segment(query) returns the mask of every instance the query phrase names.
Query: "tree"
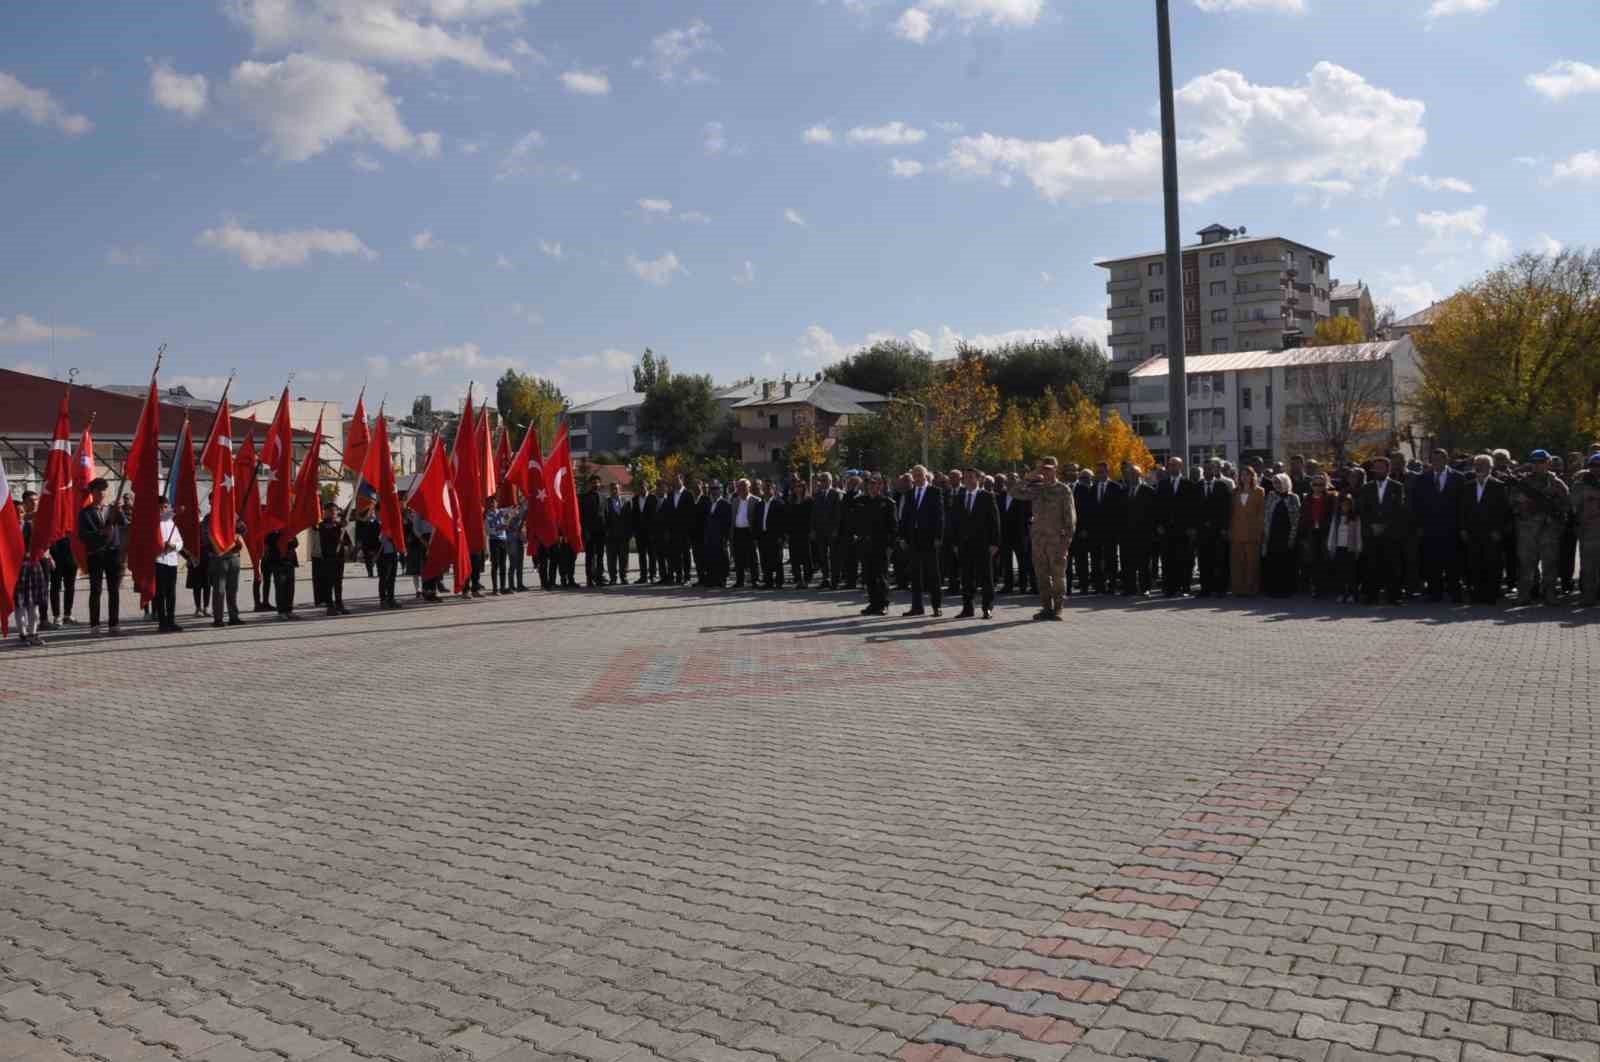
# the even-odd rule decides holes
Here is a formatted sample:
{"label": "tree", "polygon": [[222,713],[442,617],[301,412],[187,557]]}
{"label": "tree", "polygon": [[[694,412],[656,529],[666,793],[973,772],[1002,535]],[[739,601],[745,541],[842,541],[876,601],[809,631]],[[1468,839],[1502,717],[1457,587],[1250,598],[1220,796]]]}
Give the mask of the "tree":
{"label": "tree", "polygon": [[627,463],[627,468],[636,493],[641,490],[647,489],[657,481],[660,475],[660,470],[654,455],[641,454],[633,456]]}
{"label": "tree", "polygon": [[1520,452],[1536,446],[1548,449],[1582,448],[1600,421],[1600,250],[1567,249],[1552,255],[1526,253],[1493,270],[1438,307],[1430,326],[1416,335],[1420,384],[1408,404],[1439,444],[1451,449],[1507,447]]}
{"label": "tree", "polygon": [[542,449],[551,446],[559,429],[561,416],[568,407],[568,401],[557,384],[543,378],[507,369],[496,383],[496,408],[502,421],[518,443],[530,423],[536,424]]}
{"label": "tree", "polygon": [[859,390],[885,395],[913,393],[929,386],[933,380],[932,360],[928,353],[903,340],[892,339],[879,341],[824,370],[825,379]]}
{"label": "tree", "polygon": [[676,375],[660,381],[648,390],[640,409],[639,426],[643,433],[655,437],[661,447],[670,452],[676,451],[699,452],[708,434],[716,428],[722,411],[714,396],[711,377],[703,375],[690,376]]}
{"label": "tree", "polygon": [[1074,386],[1088,395],[1097,397],[1103,394],[1107,369],[1107,359],[1098,344],[1085,339],[1059,334],[1051,340],[1035,340],[1005,344],[983,354],[989,378],[1003,399],[1041,399],[1049,390],[1065,393]]}
{"label": "tree", "polygon": [[1381,339],[1386,338],[1388,332],[1398,318],[1398,314],[1394,305],[1390,303],[1386,303],[1377,308],[1375,314],[1374,334]]}
{"label": "tree", "polygon": [[1364,343],[1366,339],[1360,323],[1353,317],[1336,316],[1326,318],[1318,322],[1314,330],[1315,339],[1319,345],[1346,345]]}
{"label": "tree", "polygon": [[1389,358],[1295,366],[1284,413],[1284,435],[1291,440],[1343,464],[1355,444],[1387,448],[1396,429],[1393,419],[1393,366]]}
{"label": "tree", "polygon": [[836,449],[848,455],[851,460],[864,467],[877,469],[893,475],[920,461],[922,427],[921,412],[914,407],[896,402],[874,416],[851,419],[842,429]]}
{"label": "tree", "polygon": [[1014,467],[1026,457],[1029,438],[1029,420],[1018,403],[1010,403],[1007,407],[1000,421],[996,449],[996,457],[1001,461],[1010,463]]}
{"label": "tree", "polygon": [[968,352],[960,357],[944,378],[926,391],[922,400],[929,406],[935,431],[940,438],[954,442],[955,454],[963,464],[973,459],[979,439],[994,421],[1000,406],[998,389],[989,381],[986,363],[981,356]]}
{"label": "tree", "polygon": [[787,468],[792,475],[808,479],[818,471],[829,464],[829,449],[824,438],[818,433],[811,419],[806,419],[797,430],[787,449]]}
{"label": "tree", "polygon": [[667,358],[657,358],[648,346],[637,364],[633,365],[633,391],[640,393],[645,393],[658,384],[665,382],[672,376]]}

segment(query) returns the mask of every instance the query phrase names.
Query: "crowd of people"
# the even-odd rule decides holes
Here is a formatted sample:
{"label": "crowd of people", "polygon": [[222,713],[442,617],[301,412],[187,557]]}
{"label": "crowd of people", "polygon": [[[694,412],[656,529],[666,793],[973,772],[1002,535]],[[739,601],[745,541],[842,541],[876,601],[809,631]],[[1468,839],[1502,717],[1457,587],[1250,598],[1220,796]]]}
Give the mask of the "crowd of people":
{"label": "crowd of people", "polygon": [[[629,496],[591,476],[578,500],[582,547],[557,530],[552,542],[529,541],[526,499],[509,506],[488,498],[461,595],[476,598],[527,592],[530,559],[541,590],[574,589],[580,551],[587,588],[634,584],[773,590],[865,591],[864,615],[887,615],[892,590],[910,592],[908,615],[941,615],[945,594],[962,598],[961,617],[992,617],[996,594],[1039,595],[1038,620],[1060,620],[1065,599],[1075,595],[1237,597],[1306,595],[1343,604],[1400,605],[1413,598],[1493,606],[1509,593],[1518,605],[1600,602],[1600,443],[1587,454],[1534,452],[1519,466],[1505,449],[1475,456],[1435,451],[1426,465],[1393,454],[1327,468],[1297,455],[1287,465],[1209,460],[1196,472],[1175,457],[1159,468],[1061,465],[1047,457],[1028,473],[932,472],[920,465],[894,478],[872,472],[721,484],[681,476],[640,484]],[[76,626],[74,606],[80,567],[87,570],[89,632],[121,633],[120,593],[133,501],[128,494],[108,504],[106,480],[95,479],[75,531],[28,558],[17,583],[16,614],[21,645],[43,645],[39,632]],[[433,530],[417,512],[405,508],[403,542],[384,533],[377,515],[328,504],[306,535],[314,604],[333,616],[347,614],[342,585],[351,562],[377,580],[379,608],[399,609],[398,580],[408,574],[417,600],[441,601],[445,578],[423,576]],[[178,568],[182,561],[195,615],[219,627],[244,623],[238,606],[244,533],[227,553],[185,542],[162,497],[162,545],[149,612],[161,632],[177,632]],[[300,539],[272,532],[252,569],[250,610],[295,620]],[[30,545],[36,497],[23,494],[23,534]]]}

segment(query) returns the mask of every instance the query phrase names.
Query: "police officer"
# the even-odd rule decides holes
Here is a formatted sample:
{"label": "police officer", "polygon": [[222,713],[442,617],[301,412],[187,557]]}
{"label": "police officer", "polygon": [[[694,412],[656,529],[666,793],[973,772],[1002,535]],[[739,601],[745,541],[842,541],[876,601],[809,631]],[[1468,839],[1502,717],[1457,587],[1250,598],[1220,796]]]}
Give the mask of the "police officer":
{"label": "police officer", "polygon": [[896,506],[894,500],[884,494],[884,479],[876,473],[867,478],[867,494],[858,504],[858,549],[868,596],[867,606],[861,610],[861,615],[886,616],[889,602],[888,579],[889,552],[897,536]]}

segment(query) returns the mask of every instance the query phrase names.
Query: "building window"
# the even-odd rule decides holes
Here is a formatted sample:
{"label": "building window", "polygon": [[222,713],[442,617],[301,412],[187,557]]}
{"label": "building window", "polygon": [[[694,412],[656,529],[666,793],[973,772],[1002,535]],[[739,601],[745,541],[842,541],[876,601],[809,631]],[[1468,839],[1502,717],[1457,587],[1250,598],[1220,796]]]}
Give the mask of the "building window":
{"label": "building window", "polygon": [[779,414],[774,413],[768,416],[768,425],[769,429],[779,429]]}
{"label": "building window", "polygon": [[1219,337],[1214,339],[1212,345],[1212,351],[1216,353],[1228,352],[1229,348],[1229,339]]}
{"label": "building window", "polygon": [[1252,389],[1248,387],[1241,388],[1241,405],[1243,409],[1252,409]]}
{"label": "building window", "polygon": [[1189,397],[1193,399],[1201,399],[1224,396],[1226,392],[1225,373],[1198,373],[1189,375],[1187,379],[1187,388]]}
{"label": "building window", "polygon": [[1209,294],[1213,296],[1227,295],[1227,281],[1211,281],[1209,289]]}
{"label": "building window", "polygon": [[1211,322],[1215,324],[1226,324],[1229,320],[1229,311],[1225,308],[1221,309],[1214,309],[1211,313]]}
{"label": "building window", "polygon": [[1221,267],[1226,265],[1226,256],[1225,252],[1211,253],[1209,263],[1211,267]]}
{"label": "building window", "polygon": [[1147,271],[1147,276],[1152,277],[1157,277],[1164,276],[1164,264],[1159,262],[1148,264]]}
{"label": "building window", "polygon": [[1189,431],[1193,433],[1207,431],[1224,431],[1226,427],[1226,411],[1222,409],[1195,409],[1188,412]]}
{"label": "building window", "polygon": [[1164,302],[1164,297],[1165,293],[1164,289],[1152,289],[1149,293],[1149,302],[1152,304],[1158,304]]}
{"label": "building window", "polygon": [[1167,320],[1165,316],[1154,316],[1149,319],[1149,326],[1152,331],[1164,331],[1167,326]]}
{"label": "building window", "polygon": [[782,465],[784,461],[784,450],[780,447],[776,447],[771,450],[770,462],[775,465]]}
{"label": "building window", "polygon": [[1253,432],[1253,426],[1247,425],[1242,426],[1242,446],[1246,448],[1252,447],[1254,443]]}
{"label": "building window", "polygon": [[1271,409],[1273,405],[1273,389],[1272,385],[1268,384],[1265,389],[1266,408]]}
{"label": "building window", "polygon": [[1293,391],[1297,388],[1299,371],[1293,367],[1286,367],[1284,371],[1284,381],[1286,390]]}
{"label": "building window", "polygon": [[1167,417],[1157,414],[1134,414],[1131,423],[1131,428],[1142,437],[1164,436],[1168,434],[1169,421]]}
{"label": "building window", "polygon": [[1194,285],[1198,283],[1198,279],[1197,270],[1191,269],[1185,269],[1183,272],[1183,283],[1186,285]]}
{"label": "building window", "polygon": [[1162,357],[1166,356],[1166,346],[1163,344],[1152,344],[1151,348],[1151,357]]}
{"label": "building window", "polygon": [[1108,373],[1108,386],[1115,388],[1128,388],[1130,380],[1129,373],[1122,371]]}
{"label": "building window", "polygon": [[1146,378],[1146,380],[1136,383],[1134,387],[1134,401],[1138,403],[1164,403],[1168,401],[1168,392],[1165,378],[1158,378],[1152,379]]}
{"label": "building window", "polygon": [[586,428],[588,425],[588,415],[584,413],[575,413],[569,415],[569,425],[571,429]]}
{"label": "building window", "polygon": [[1206,445],[1190,446],[1190,467],[1202,467],[1207,460],[1214,459],[1221,461],[1227,460],[1226,446],[1221,444],[1215,445]]}

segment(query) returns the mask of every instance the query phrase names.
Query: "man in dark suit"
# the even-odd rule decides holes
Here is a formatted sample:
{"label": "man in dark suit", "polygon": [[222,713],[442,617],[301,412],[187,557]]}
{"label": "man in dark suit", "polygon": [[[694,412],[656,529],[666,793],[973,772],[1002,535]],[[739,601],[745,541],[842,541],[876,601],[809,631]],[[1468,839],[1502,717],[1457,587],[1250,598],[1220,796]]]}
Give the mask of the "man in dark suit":
{"label": "man in dark suit", "polygon": [[1407,527],[1407,507],[1404,484],[1390,478],[1391,464],[1388,458],[1380,456],[1373,460],[1373,479],[1364,485],[1356,503],[1362,523],[1362,542],[1366,576],[1364,595],[1367,604],[1376,604],[1380,589],[1384,590],[1389,604],[1400,605],[1404,596],[1404,569]]}
{"label": "man in dark suit", "polygon": [[783,549],[788,527],[788,520],[784,501],[776,492],[773,483],[769,480],[762,486],[764,495],[758,532],[758,546],[761,563],[762,585],[769,588],[781,589],[784,585],[783,558]]}
{"label": "man in dark suit", "polygon": [[657,574],[657,583],[669,585],[675,582],[676,571],[674,538],[676,534],[677,517],[674,508],[674,496],[664,479],[657,482],[650,533]]}
{"label": "man in dark suit", "polygon": [[970,468],[964,472],[961,499],[955,510],[955,521],[961,570],[963,606],[958,618],[972,618],[974,614],[974,600],[980,587],[982,594],[981,606],[984,620],[991,618],[994,595],[993,561],[1000,551],[1002,535],[998,508],[993,494],[981,486],[978,469]]}
{"label": "man in dark suit", "polygon": [[[1095,594],[1115,593],[1117,589],[1119,565],[1119,549],[1126,517],[1126,498],[1123,486],[1110,478],[1108,462],[1100,462],[1095,468],[1093,481],[1088,490],[1088,499],[1093,520],[1089,545],[1091,577]],[[1079,515],[1081,533],[1083,512],[1080,508]]]}
{"label": "man in dark suit", "polygon": [[651,544],[658,498],[651,493],[649,484],[640,482],[630,503],[632,524],[637,552],[639,582],[647,583],[654,582],[657,576],[655,555]]}
{"label": "man in dark suit", "polygon": [[923,595],[925,591],[930,595],[933,615],[941,616],[942,586],[940,575],[940,558],[946,521],[944,494],[930,482],[927,469],[919,464],[912,469],[913,486],[904,506],[899,533],[903,546],[907,550],[911,573],[912,607],[904,615],[915,616],[924,614]]}
{"label": "man in dark suit", "polygon": [[1167,478],[1157,490],[1153,504],[1156,534],[1162,547],[1163,596],[1170,598],[1186,595],[1190,589],[1194,564],[1194,547],[1199,522],[1201,493],[1199,486],[1186,476],[1182,458],[1170,457],[1167,464]]}
{"label": "man in dark suit", "polygon": [[[908,591],[910,576],[907,551],[900,542],[897,531],[892,537],[891,555],[895,589]],[[895,479],[892,497],[894,508],[894,526],[898,528],[902,518],[906,500],[911,495],[912,481],[909,473],[902,473]]]}
{"label": "man in dark suit", "polygon": [[834,589],[837,539],[840,533],[843,513],[843,494],[833,487],[831,473],[823,472],[817,478],[817,485],[813,499],[811,532],[816,551],[816,567],[821,580],[820,589]]}
{"label": "man in dark suit", "polygon": [[632,505],[621,498],[619,484],[613,483],[609,488],[610,494],[605,503],[605,534],[608,577],[612,583],[627,584],[629,571],[629,545],[633,535]]}
{"label": "man in dark suit", "polygon": [[868,596],[867,606],[860,611],[862,615],[882,616],[887,613],[889,598],[887,576],[890,545],[897,536],[896,502],[884,493],[884,478],[874,472],[868,477],[866,498],[862,505],[863,514],[861,539],[858,544],[862,568],[862,574]]}
{"label": "man in dark suit", "polygon": [[1205,462],[1203,479],[1199,485],[1198,524],[1195,542],[1200,582],[1200,597],[1223,596],[1228,589],[1228,533],[1232,517],[1233,482],[1220,474],[1220,462],[1213,457]]}
{"label": "man in dark suit", "polygon": [[734,589],[744,588],[747,572],[753,587],[758,581],[755,553],[755,537],[759,522],[761,502],[750,494],[750,480],[740,479],[735,486],[735,497],[729,502],[732,512],[732,520],[730,541],[733,555]]}
{"label": "man in dark suit", "polygon": [[106,479],[96,478],[88,484],[89,504],[78,514],[77,533],[84,546],[90,582],[89,599],[90,632],[97,635],[100,630],[100,603],[104,592],[107,607],[108,633],[119,634],[119,608],[120,586],[123,573],[122,549],[127,527],[120,508],[104,503],[108,486]]}
{"label": "man in dark suit", "polygon": [[580,526],[585,546],[585,586],[592,588],[605,586],[607,581],[604,574],[607,545],[606,511],[599,490],[600,481],[598,475],[590,475],[585,490],[579,497]]}
{"label": "man in dark suit", "polygon": [[1154,537],[1154,488],[1143,480],[1143,470],[1129,462],[1122,464],[1123,514],[1120,547],[1122,576],[1121,591],[1126,596],[1143,596],[1151,590],[1150,569],[1151,544]]}
{"label": "man in dark suit", "polygon": [[1494,477],[1493,458],[1483,453],[1473,460],[1473,476],[1459,487],[1458,536],[1464,546],[1466,555],[1466,574],[1471,590],[1473,604],[1492,605],[1498,601],[1502,587],[1503,544],[1511,517],[1509,492],[1504,482]]}
{"label": "man in dark suit", "polygon": [[728,542],[732,526],[732,510],[728,501],[723,496],[721,483],[712,482],[710,490],[701,541],[702,566],[700,570],[700,585],[715,588],[726,587],[729,568],[728,555]]}
{"label": "man in dark suit", "polygon": [[700,537],[700,510],[694,484],[679,474],[674,495],[674,517],[676,522],[674,542],[676,547],[674,561],[676,582],[686,584],[697,566],[693,564],[693,546]]}
{"label": "man in dark suit", "polygon": [[997,500],[1002,530],[1002,544],[1000,570],[1001,593],[1025,592],[1029,584],[1025,565],[1027,557],[1026,540],[1026,502],[1014,496],[1009,478],[997,475]]}
{"label": "man in dark suit", "polygon": [[794,585],[801,590],[808,587],[812,574],[810,531],[812,514],[812,503],[809,498],[806,484],[803,480],[795,479],[788,498],[785,503],[785,528],[791,573]]}
{"label": "man in dark suit", "polygon": [[1071,483],[1075,510],[1078,515],[1077,531],[1070,547],[1066,591],[1068,596],[1075,592],[1087,594],[1092,590],[1091,556],[1096,536],[1094,530],[1097,518],[1094,512],[1096,496],[1092,472],[1086,468],[1077,471]]}
{"label": "man in dark suit", "polygon": [[942,480],[936,474],[933,478],[934,485],[943,487],[946,523],[940,562],[942,575],[948,582],[947,592],[953,596],[960,594],[960,563],[956,522],[957,506],[964,503],[965,490],[962,484],[962,473],[958,470],[951,470]]}
{"label": "man in dark suit", "polygon": [[1429,600],[1439,603],[1447,594],[1453,603],[1461,601],[1461,583],[1459,542],[1463,484],[1462,477],[1449,467],[1449,453],[1439,448],[1432,453],[1430,470],[1415,476],[1409,500],[1414,524],[1421,536],[1419,558]]}

